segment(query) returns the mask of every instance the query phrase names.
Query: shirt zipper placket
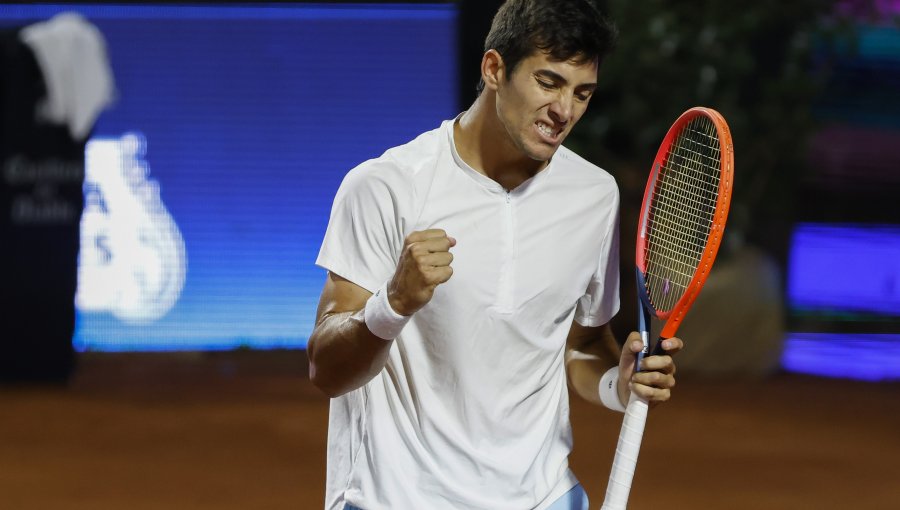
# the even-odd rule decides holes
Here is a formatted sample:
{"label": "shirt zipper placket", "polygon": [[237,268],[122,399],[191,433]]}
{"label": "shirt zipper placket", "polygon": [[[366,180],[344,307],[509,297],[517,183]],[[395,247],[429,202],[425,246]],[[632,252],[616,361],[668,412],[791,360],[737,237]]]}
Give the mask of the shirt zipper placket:
{"label": "shirt zipper placket", "polygon": [[514,272],[516,263],[515,248],[515,219],[513,210],[514,206],[511,195],[509,191],[505,191],[504,217],[504,234],[503,245],[504,247],[497,309],[499,313],[508,314],[513,313],[514,280]]}

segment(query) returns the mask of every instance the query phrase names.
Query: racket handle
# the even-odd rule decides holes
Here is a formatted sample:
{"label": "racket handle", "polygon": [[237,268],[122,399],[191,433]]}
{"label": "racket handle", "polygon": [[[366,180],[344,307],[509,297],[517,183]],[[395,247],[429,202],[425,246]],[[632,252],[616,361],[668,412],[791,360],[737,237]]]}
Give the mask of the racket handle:
{"label": "racket handle", "polygon": [[662,345],[663,341],[669,337],[663,338],[665,337],[659,337],[656,342],[654,347],[652,350],[651,355],[663,355],[666,353]]}
{"label": "racket handle", "polygon": [[632,393],[627,406],[620,433],[604,502],[600,510],[626,510],[627,503],[635,470],[648,412],[648,402]]}

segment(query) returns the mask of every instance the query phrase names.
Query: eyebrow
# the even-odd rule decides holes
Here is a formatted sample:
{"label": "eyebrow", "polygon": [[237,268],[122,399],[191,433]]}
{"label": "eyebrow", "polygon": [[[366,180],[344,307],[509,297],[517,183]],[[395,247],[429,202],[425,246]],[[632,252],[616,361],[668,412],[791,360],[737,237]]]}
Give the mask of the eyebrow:
{"label": "eyebrow", "polygon": [[[569,82],[563,76],[553,71],[546,69],[539,69],[533,73],[550,79],[557,83],[563,84],[567,84]],[[596,81],[591,83],[586,83],[576,86],[577,89],[588,89],[593,91],[597,86]]]}

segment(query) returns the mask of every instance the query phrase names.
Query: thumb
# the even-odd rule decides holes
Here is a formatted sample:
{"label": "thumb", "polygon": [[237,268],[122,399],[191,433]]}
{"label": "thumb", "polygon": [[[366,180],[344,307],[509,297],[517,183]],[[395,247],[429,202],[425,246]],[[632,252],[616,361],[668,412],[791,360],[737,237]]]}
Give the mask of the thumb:
{"label": "thumb", "polygon": [[639,332],[631,332],[623,345],[620,357],[619,367],[621,375],[625,375],[629,381],[635,370],[635,365],[638,353],[642,351],[643,347],[643,343]]}

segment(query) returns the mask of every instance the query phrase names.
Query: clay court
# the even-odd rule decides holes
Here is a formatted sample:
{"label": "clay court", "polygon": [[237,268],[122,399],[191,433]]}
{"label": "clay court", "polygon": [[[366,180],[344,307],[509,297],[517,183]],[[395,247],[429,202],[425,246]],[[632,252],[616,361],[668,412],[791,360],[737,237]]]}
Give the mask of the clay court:
{"label": "clay court", "polygon": [[[305,353],[300,351],[191,354],[83,355],[76,376],[68,387],[3,387],[0,391],[0,508],[20,510],[139,510],[322,509],[328,400],[307,382]],[[765,379],[728,382],[682,376],[673,402],[652,411],[629,509],[900,509],[897,460],[900,456],[900,386],[785,375]],[[576,445],[571,464],[593,498],[591,508],[599,508],[621,417],[575,400],[572,415]]]}

